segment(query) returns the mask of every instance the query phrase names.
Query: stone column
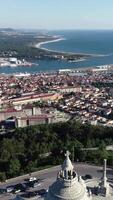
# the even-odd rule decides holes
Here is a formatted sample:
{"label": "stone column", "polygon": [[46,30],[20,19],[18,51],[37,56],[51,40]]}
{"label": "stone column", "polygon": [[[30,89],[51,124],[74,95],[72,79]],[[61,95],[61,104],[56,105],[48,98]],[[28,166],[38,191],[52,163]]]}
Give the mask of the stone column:
{"label": "stone column", "polygon": [[109,183],[107,182],[106,169],[106,165],[107,161],[108,160],[104,159],[103,168],[103,175],[100,183],[98,187],[98,194],[102,195],[103,196],[107,196],[105,197],[109,196],[110,192],[109,191]]}
{"label": "stone column", "polygon": [[104,160],[103,173],[103,186],[106,187],[106,183],[107,179],[106,174],[106,164],[107,160],[105,158]]}

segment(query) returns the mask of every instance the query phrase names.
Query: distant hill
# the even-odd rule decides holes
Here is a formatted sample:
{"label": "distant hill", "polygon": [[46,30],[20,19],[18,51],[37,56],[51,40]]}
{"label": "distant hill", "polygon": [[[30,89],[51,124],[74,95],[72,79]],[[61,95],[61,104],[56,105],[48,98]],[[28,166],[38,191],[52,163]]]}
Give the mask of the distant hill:
{"label": "distant hill", "polygon": [[2,31],[11,32],[15,32],[15,29],[11,28],[0,28],[1,33]]}

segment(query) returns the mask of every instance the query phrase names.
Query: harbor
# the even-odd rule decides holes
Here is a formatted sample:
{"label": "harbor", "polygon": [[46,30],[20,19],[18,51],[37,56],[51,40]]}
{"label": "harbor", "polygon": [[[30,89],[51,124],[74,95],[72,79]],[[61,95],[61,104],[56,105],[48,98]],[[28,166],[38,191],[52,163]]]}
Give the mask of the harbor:
{"label": "harbor", "polygon": [[30,62],[28,62],[24,59],[20,60],[15,57],[11,58],[13,57],[9,58],[0,58],[0,67],[8,67],[6,66],[12,67],[25,66],[32,66],[32,63]]}

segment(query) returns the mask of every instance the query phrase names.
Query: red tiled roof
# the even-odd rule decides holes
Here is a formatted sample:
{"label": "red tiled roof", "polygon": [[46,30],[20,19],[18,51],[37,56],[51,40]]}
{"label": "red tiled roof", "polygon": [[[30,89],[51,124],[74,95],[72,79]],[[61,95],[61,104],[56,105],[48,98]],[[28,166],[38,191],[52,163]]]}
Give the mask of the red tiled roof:
{"label": "red tiled roof", "polygon": [[23,111],[21,110],[9,109],[8,110],[0,111],[0,114],[7,113],[13,113],[18,112],[18,113]]}
{"label": "red tiled roof", "polygon": [[13,102],[26,100],[40,98],[53,96],[55,94],[47,94],[49,93],[46,94],[34,95],[23,97],[12,99]]}
{"label": "red tiled roof", "polygon": [[39,120],[51,118],[54,116],[42,115],[37,115],[33,116],[28,116],[19,118],[22,120],[26,120],[29,119],[30,121],[35,120]]}
{"label": "red tiled roof", "polygon": [[14,102],[26,100],[33,99],[41,98],[46,97],[50,97],[54,95],[55,93],[50,94],[52,93],[47,94],[49,93],[41,93],[43,94],[35,95],[29,95],[25,97],[22,97],[8,100],[1,100],[6,103],[7,102]]}

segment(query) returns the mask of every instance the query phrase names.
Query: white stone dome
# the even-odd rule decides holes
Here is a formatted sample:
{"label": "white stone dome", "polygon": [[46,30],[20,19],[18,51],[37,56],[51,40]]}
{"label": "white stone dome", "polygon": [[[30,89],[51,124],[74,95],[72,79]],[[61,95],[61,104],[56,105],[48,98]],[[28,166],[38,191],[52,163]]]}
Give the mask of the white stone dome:
{"label": "white stone dome", "polygon": [[69,154],[67,151],[66,155],[66,159],[63,164],[62,166],[62,170],[58,173],[57,179],[49,188],[48,194],[47,195],[46,200],[61,200],[59,199],[66,200],[87,200],[91,198],[91,196],[88,192],[85,185],[84,181],[80,178],[79,179],[77,173],[73,170],[73,166],[70,159],[69,158]]}

